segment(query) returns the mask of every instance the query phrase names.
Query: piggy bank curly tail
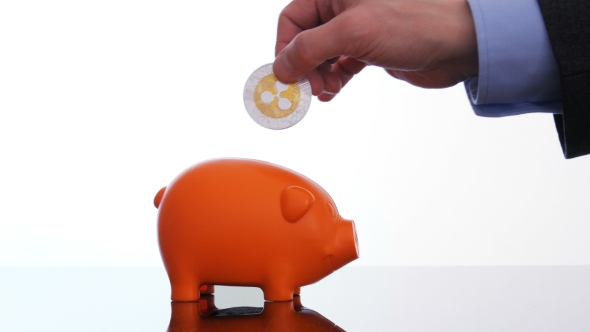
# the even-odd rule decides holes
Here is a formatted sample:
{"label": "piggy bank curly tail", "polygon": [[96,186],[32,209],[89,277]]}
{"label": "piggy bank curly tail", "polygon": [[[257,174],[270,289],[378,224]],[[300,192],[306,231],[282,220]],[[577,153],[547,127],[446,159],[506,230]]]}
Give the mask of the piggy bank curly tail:
{"label": "piggy bank curly tail", "polygon": [[156,208],[159,208],[160,204],[161,201],[167,187],[164,187],[160,189],[154,198],[154,204]]}

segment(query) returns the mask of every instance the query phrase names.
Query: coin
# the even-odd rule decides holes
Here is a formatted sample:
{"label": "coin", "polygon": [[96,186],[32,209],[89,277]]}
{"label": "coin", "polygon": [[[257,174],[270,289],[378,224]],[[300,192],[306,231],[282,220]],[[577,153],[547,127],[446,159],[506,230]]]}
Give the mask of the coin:
{"label": "coin", "polygon": [[249,77],[245,85],[243,97],[245,106],[248,113],[253,120],[260,125],[266,128],[278,130],[288,128],[296,124],[301,121],[308,111],[312,96],[311,87],[307,78],[303,78],[291,83],[283,83],[277,79],[272,70],[272,64],[266,64],[255,70]]}

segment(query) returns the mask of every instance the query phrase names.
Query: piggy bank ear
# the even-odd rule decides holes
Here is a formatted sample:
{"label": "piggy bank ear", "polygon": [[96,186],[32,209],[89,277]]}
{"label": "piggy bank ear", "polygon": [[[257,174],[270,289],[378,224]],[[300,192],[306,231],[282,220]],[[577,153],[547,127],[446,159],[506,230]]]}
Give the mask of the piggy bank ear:
{"label": "piggy bank ear", "polygon": [[312,193],[305,189],[297,186],[291,186],[284,189],[281,194],[281,209],[283,218],[289,222],[294,223],[301,219],[307,212],[309,210],[315,199]]}
{"label": "piggy bank ear", "polygon": [[154,204],[156,208],[159,208],[161,201],[166,189],[166,187],[164,187],[159,190],[154,199]]}

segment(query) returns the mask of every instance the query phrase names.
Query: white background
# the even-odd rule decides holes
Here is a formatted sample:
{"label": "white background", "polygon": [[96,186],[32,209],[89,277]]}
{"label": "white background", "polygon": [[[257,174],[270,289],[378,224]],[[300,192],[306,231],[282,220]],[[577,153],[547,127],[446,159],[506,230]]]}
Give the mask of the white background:
{"label": "white background", "polygon": [[156,229],[156,210],[152,203],[155,193],[184,169],[197,162],[218,157],[241,157],[259,159],[286,166],[315,180],[332,195],[343,217],[356,220],[362,256],[354,265],[527,265],[590,264],[590,156],[567,161],[563,158],[551,115],[537,114],[498,119],[479,118],[473,114],[461,85],[446,90],[425,90],[397,81],[378,68],[369,68],[355,78],[332,103],[321,103],[314,99],[307,116],[295,127],[282,131],[267,130],[254,123],[243,108],[242,88],[252,70],[273,60],[277,16],[288,1],[169,1],[137,0],[65,1],[0,1],[0,266],[160,266]]}

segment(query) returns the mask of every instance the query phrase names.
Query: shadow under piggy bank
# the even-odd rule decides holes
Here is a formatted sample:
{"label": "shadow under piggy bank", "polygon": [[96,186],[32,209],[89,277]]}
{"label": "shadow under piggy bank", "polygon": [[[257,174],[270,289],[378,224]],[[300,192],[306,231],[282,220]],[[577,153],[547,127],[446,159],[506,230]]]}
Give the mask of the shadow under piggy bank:
{"label": "shadow under piggy bank", "polygon": [[199,331],[216,332],[242,332],[257,331],[280,332],[346,332],[318,313],[302,306],[300,296],[294,296],[293,301],[275,302],[264,302],[264,308],[254,307],[237,307],[225,309],[215,308],[214,295],[204,295],[196,302],[171,302],[172,312],[168,332],[195,332]]}

